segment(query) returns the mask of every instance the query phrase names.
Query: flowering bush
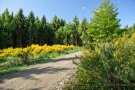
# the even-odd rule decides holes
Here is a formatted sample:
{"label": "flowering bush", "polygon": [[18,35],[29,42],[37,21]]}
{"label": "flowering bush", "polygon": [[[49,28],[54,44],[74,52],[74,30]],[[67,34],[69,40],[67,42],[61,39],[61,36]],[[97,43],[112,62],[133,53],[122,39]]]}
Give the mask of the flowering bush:
{"label": "flowering bush", "polygon": [[6,49],[0,50],[0,58],[5,57],[9,57],[7,56],[13,57],[17,57],[24,53],[28,52],[29,49],[29,54],[31,54],[35,56],[35,55],[40,54],[44,54],[56,51],[57,52],[61,53],[62,52],[65,50],[74,48],[76,46],[71,45],[69,46],[63,45],[59,45],[47,46],[46,44],[42,46],[41,46],[34,44],[29,47],[23,48],[24,49],[20,48],[16,48],[14,49],[11,47]]}
{"label": "flowering bush", "polygon": [[11,47],[6,49],[0,50],[0,70],[2,72],[1,70],[6,70],[17,66],[26,65],[32,64],[34,63],[35,65],[36,61],[34,60],[39,60],[45,57],[46,58],[51,57],[49,56],[53,53],[58,53],[55,55],[60,55],[62,53],[66,50],[68,49],[72,49],[76,47],[72,45],[68,46],[70,45],[66,46],[68,45],[59,45],[47,46],[46,44],[42,46],[36,45],[34,44],[30,46],[25,48],[14,48],[14,49]]}
{"label": "flowering bush", "polygon": [[74,90],[88,90],[99,89],[104,90],[102,89],[109,90],[123,90],[123,89],[127,90],[131,89],[130,90],[135,88],[135,33],[130,37],[129,37],[126,35],[111,42],[100,43],[98,42],[91,43],[85,47],[85,50],[80,58],[80,62],[79,63],[75,63],[79,66],[79,68],[76,75],[77,79],[78,79],[77,84],[76,84],[70,87]]}

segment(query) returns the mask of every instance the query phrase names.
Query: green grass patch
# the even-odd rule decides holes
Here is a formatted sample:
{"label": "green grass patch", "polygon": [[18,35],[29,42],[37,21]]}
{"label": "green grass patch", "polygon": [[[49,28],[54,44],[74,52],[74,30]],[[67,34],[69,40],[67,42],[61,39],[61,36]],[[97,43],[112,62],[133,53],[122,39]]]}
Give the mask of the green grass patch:
{"label": "green grass patch", "polygon": [[22,70],[26,68],[28,66],[26,65],[21,65],[23,66],[19,66],[7,69],[1,70],[0,71],[0,77],[4,75],[4,74],[8,74]]}
{"label": "green grass patch", "polygon": [[82,48],[78,47],[79,48],[70,49],[66,50],[63,52],[62,53],[54,52],[43,55],[41,55],[41,54],[36,56],[37,60],[36,59],[36,63],[44,63],[51,60],[55,60],[61,56],[72,53],[77,52],[82,50]]}

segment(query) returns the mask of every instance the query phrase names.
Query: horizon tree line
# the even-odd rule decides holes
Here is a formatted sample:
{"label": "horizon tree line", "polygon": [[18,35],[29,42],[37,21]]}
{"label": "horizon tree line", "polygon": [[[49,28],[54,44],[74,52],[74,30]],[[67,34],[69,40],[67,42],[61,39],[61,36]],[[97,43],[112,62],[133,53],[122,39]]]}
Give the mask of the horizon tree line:
{"label": "horizon tree line", "polygon": [[[2,49],[10,47],[16,48],[17,47],[21,47],[23,48],[32,44],[37,44],[41,45],[48,44],[46,45],[61,44],[67,44],[71,45],[72,44],[78,46],[82,45],[82,40],[83,32],[85,32],[87,28],[85,27],[88,23],[85,17],[82,22],[83,23],[79,22],[79,20],[77,16],[76,15],[73,19],[73,23],[69,22],[68,24],[64,19],[60,18],[59,18],[55,15],[52,20],[51,22],[47,22],[45,15],[42,16],[41,20],[36,16],[34,14],[32,10],[27,17],[23,13],[23,9],[21,8],[15,16],[13,12],[10,13],[7,8],[0,16],[0,49]],[[82,38],[80,38],[81,36]]]}
{"label": "horizon tree line", "polygon": [[77,16],[75,15],[72,21],[72,22],[67,23],[65,20],[66,19],[58,18],[56,15],[53,17],[51,22],[47,22],[45,15],[42,16],[41,20],[36,16],[34,14],[32,10],[27,17],[23,14],[23,10],[21,7],[16,15],[15,16],[13,12],[10,13],[7,8],[1,15],[0,13],[0,49],[9,48],[7,47],[12,47],[14,48],[19,47],[23,48],[31,45],[34,44],[44,45],[45,44],[49,45],[58,44],[63,44],[79,46],[85,45],[87,41],[100,41],[101,39],[105,39],[108,37],[113,37],[120,36],[124,33],[129,34],[133,33],[135,30],[135,24],[132,25],[134,26],[128,27],[126,24],[125,28],[121,29],[120,26],[119,21],[120,23],[120,19],[117,19],[118,12],[116,11],[118,10],[113,4],[109,6],[106,5],[110,2],[109,0],[105,0],[105,3],[101,4],[101,6],[93,11],[94,17],[90,19],[90,23],[88,23],[86,18],[85,18],[80,22]]}

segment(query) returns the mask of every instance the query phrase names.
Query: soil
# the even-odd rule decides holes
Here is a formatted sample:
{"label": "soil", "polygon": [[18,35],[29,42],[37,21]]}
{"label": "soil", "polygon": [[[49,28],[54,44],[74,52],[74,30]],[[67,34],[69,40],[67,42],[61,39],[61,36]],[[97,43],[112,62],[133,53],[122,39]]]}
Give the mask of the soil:
{"label": "soil", "polygon": [[77,52],[75,53],[74,53],[59,57],[59,59],[53,60],[48,61],[42,64],[39,64],[31,66],[21,71],[5,75],[0,78],[0,90],[62,90],[62,85],[64,85],[64,81],[61,79],[64,79],[66,77],[68,79],[71,77],[74,72],[74,70],[78,67],[72,63],[72,60],[80,60],[75,56],[80,56],[81,54],[81,52]]}

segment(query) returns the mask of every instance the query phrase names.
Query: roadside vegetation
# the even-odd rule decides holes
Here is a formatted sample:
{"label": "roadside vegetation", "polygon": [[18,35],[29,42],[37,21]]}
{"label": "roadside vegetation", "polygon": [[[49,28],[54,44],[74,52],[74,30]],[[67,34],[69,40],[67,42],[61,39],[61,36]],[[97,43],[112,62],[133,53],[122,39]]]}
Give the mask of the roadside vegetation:
{"label": "roadside vegetation", "polygon": [[94,16],[95,17],[91,18],[91,22],[88,26],[87,35],[88,33],[88,40],[83,49],[84,50],[82,54],[82,56],[80,56],[80,62],[76,62],[74,61],[72,62],[78,66],[78,70],[75,74],[76,80],[69,84],[65,84],[65,89],[70,90],[133,90],[135,87],[135,24],[131,27],[125,26],[125,28],[121,29],[120,28],[120,19],[117,19],[118,12],[117,11],[116,5],[110,2],[110,0],[103,0],[103,2],[101,3],[99,8],[96,8],[93,12]]}
{"label": "roadside vegetation", "polygon": [[46,44],[42,46],[36,45],[35,46],[34,44],[30,46],[25,48],[14,48],[14,49],[11,47],[6,49],[0,50],[0,75],[2,75],[9,72],[17,71],[23,69],[28,66],[31,65],[39,63],[45,63],[46,61],[55,59],[62,55],[63,55],[79,51],[81,50],[81,48],[76,46],[70,45],[71,46],[65,45],[59,45],[47,46]]}

